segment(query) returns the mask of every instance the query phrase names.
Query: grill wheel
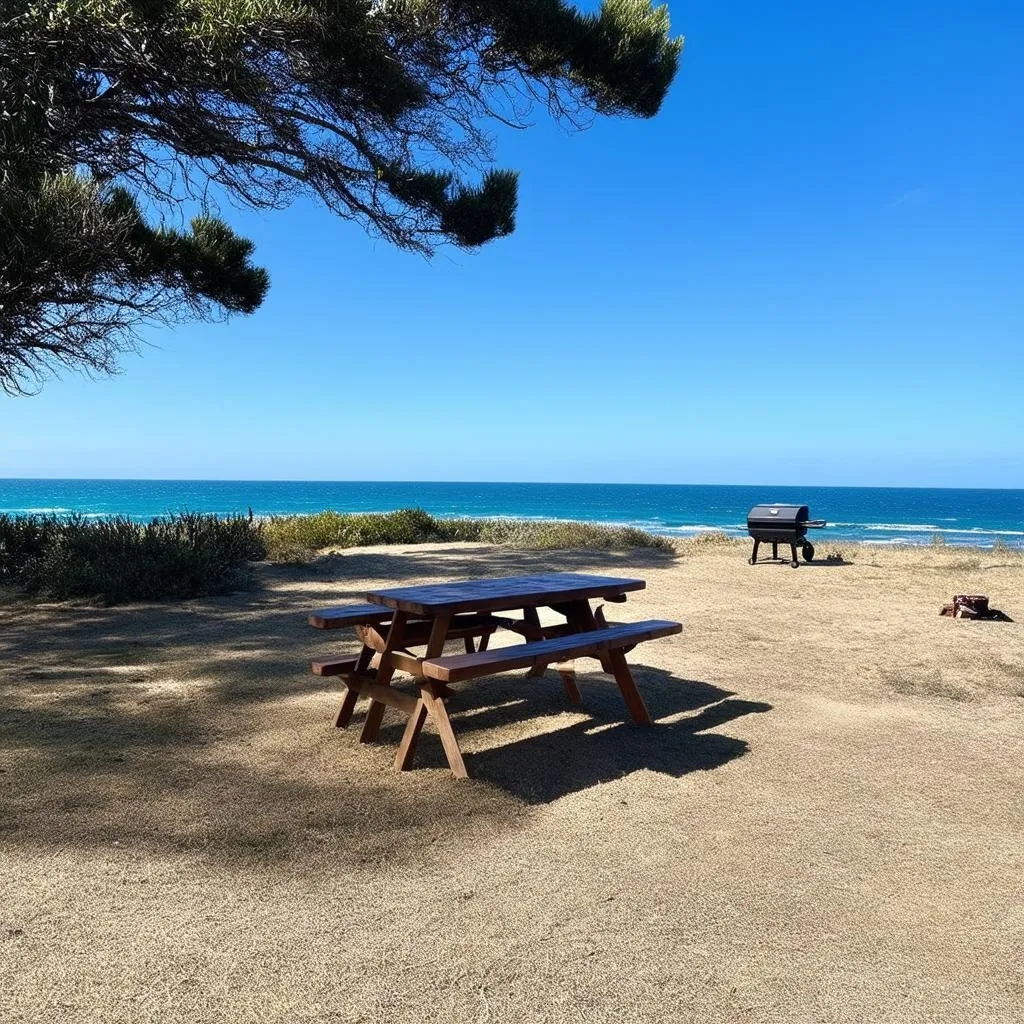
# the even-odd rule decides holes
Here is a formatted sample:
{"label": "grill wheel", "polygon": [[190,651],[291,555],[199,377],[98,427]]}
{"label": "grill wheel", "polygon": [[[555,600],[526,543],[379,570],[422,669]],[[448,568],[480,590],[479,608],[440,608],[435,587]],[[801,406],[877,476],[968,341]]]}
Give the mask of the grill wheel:
{"label": "grill wheel", "polygon": [[805,542],[802,547],[802,555],[805,562],[810,563],[814,557],[815,550],[812,544],[808,542]]}

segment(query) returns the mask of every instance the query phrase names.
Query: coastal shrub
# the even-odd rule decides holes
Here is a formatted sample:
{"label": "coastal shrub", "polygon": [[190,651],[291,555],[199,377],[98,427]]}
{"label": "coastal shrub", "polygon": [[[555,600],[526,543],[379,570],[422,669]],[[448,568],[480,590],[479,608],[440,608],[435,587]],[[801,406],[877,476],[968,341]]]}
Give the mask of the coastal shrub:
{"label": "coastal shrub", "polygon": [[418,508],[388,513],[344,514],[331,511],[308,515],[274,517],[263,522],[263,534],[269,557],[276,561],[301,561],[317,550],[379,544],[412,544],[436,542],[479,542],[526,549],[566,549],[627,550],[633,548],[650,548],[673,551],[671,541],[632,527],[608,526],[572,521],[530,521],[503,519],[437,518]]}
{"label": "coastal shrub", "polygon": [[16,585],[31,595],[52,599],[86,598],[108,604],[167,598],[186,598],[230,592],[247,584],[246,563],[265,558],[280,562],[306,562],[322,549],[375,545],[463,541],[539,550],[573,549],[627,550],[639,547],[674,552],[672,541],[635,528],[568,521],[529,521],[498,519],[438,519],[418,508],[386,513],[344,514],[331,511],[258,520],[253,515],[224,517],[185,512],[139,523],[124,517],[101,518],[0,515],[0,585]]}
{"label": "coastal shrub", "polygon": [[43,516],[11,516],[3,513],[0,517],[0,585],[17,584],[26,565],[33,560],[41,557],[50,545],[60,525],[56,518]]}
{"label": "coastal shrub", "polygon": [[91,520],[80,517],[15,517],[0,521],[0,576],[31,594],[52,599],[89,598],[109,605],[134,600],[192,597],[229,592],[246,583],[245,562],[266,557],[261,524],[250,515],[222,517],[185,512],[139,524],[123,516]]}
{"label": "coastal shrub", "polygon": [[733,544],[735,540],[723,531],[719,530],[702,530],[689,536],[686,541],[688,547],[699,549],[726,546]]}
{"label": "coastal shrub", "polygon": [[407,509],[389,513],[367,513],[345,514],[329,511],[314,514],[273,517],[263,522],[263,535],[271,558],[282,561],[282,554],[336,547],[367,546],[381,544],[411,544],[450,539],[440,528],[440,521],[419,509]]}
{"label": "coastal shrub", "polygon": [[[672,550],[671,541],[629,526],[611,526],[575,521],[532,521],[492,519],[479,521],[465,520],[445,521],[443,525],[454,533],[450,539],[470,539],[493,544],[529,549],[549,549],[627,550],[634,548],[654,548],[668,551]],[[462,536],[475,532],[477,536]]]}
{"label": "coastal shrub", "polygon": [[703,530],[675,540],[674,547],[681,557],[698,557],[713,550],[733,548],[740,544],[739,539],[731,536],[720,530]]}

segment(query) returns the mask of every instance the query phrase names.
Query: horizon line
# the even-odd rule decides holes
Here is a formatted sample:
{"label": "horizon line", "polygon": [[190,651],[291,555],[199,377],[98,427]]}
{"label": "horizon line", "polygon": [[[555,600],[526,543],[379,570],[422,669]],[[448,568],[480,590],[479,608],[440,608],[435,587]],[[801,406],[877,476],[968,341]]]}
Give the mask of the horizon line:
{"label": "horizon line", "polygon": [[295,478],[201,477],[123,477],[31,476],[7,477],[0,477],[0,483],[28,481],[140,483],[224,483],[247,484],[358,484],[369,485],[390,484],[394,485],[513,486],[632,487],[725,487],[748,488],[761,487],[830,489],[837,490],[927,490],[972,491],[1024,491],[1024,487],[964,486],[942,485],[773,483],[702,483],[613,481],[480,480],[315,479]]}

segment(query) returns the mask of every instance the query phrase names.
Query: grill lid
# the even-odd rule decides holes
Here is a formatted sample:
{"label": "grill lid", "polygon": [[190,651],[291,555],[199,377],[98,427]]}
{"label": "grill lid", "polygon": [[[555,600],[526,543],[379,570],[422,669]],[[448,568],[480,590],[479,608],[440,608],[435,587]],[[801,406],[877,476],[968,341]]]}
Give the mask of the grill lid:
{"label": "grill lid", "polygon": [[809,506],[777,504],[764,504],[753,507],[748,514],[748,529],[757,527],[782,529],[793,528],[800,524],[806,523],[809,518]]}

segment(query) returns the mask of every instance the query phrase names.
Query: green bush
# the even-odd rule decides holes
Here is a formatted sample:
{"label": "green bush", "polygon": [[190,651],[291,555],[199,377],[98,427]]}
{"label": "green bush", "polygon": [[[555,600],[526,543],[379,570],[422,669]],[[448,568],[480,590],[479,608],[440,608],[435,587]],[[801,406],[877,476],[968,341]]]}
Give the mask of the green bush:
{"label": "green bush", "polygon": [[48,516],[0,517],[0,584],[16,585],[30,594],[51,599],[88,598],[108,604],[165,598],[186,598],[230,592],[246,584],[246,563],[268,557],[277,562],[305,562],[323,548],[461,541],[480,542],[524,549],[561,549],[624,550],[642,548],[674,551],[671,541],[634,528],[562,521],[531,521],[496,519],[438,519],[417,508],[388,513],[344,514],[328,511],[310,515],[275,517],[260,521],[250,515],[223,517],[186,512],[140,524],[123,517],[90,520],[79,516],[64,518]]}
{"label": "green bush", "polygon": [[55,517],[37,516],[14,516],[0,515],[0,585],[17,584],[26,565],[44,554],[52,542],[61,524]]}
{"label": "green bush", "polygon": [[281,552],[314,551],[330,547],[347,547],[383,544],[411,544],[450,539],[441,530],[439,521],[420,509],[407,509],[389,513],[345,514],[329,511],[308,515],[273,517],[263,522],[263,535],[271,558],[281,561]]}
{"label": "green bush", "polygon": [[193,597],[232,591],[245,583],[245,562],[266,556],[261,524],[250,515],[225,517],[185,512],[140,524],[122,516],[88,521],[81,517],[0,517],[0,580],[19,586],[30,594],[58,600],[81,596],[110,604],[134,600]]}
{"label": "green bush", "polygon": [[671,541],[631,527],[606,526],[573,521],[530,521],[503,519],[436,518],[420,509],[407,509],[390,513],[344,514],[330,511],[309,515],[274,517],[263,523],[263,535],[270,558],[277,561],[303,561],[317,550],[381,544],[412,544],[436,542],[480,542],[526,549],[568,549],[627,550],[633,548],[651,548],[672,551]]}

